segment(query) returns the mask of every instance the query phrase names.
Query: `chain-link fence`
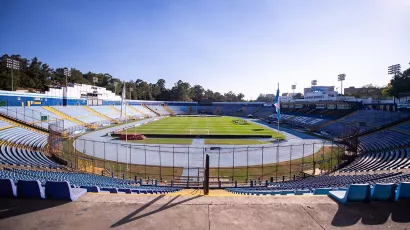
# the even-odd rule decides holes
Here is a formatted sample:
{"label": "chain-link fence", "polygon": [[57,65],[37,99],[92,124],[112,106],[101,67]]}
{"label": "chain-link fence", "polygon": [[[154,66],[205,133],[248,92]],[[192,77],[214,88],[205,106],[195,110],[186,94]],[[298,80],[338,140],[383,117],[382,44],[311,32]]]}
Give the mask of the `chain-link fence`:
{"label": "chain-link fence", "polygon": [[204,175],[205,158],[208,154],[210,158],[210,183],[225,186],[232,186],[236,181],[240,184],[248,183],[252,180],[262,184],[265,180],[274,181],[292,180],[298,178],[317,175],[331,172],[350,162],[357,152],[358,139],[357,130],[348,137],[343,139],[325,140],[308,140],[304,143],[291,145],[286,142],[282,142],[278,144],[238,147],[213,147],[209,146],[199,147],[176,145],[143,145],[115,140],[105,142],[79,137],[65,136],[60,120],[49,126],[50,133],[49,142],[50,154],[62,163],[73,169],[102,175],[128,179],[138,179],[148,180],[157,179],[164,184],[173,181],[174,185],[193,186],[202,186]]}
{"label": "chain-link fence", "polygon": [[163,182],[170,181],[185,183],[189,182],[191,186],[202,185],[204,171],[205,157],[207,153],[210,157],[210,182],[226,184],[233,184],[235,180],[239,183],[246,183],[251,180],[261,182],[267,180],[277,181],[293,179],[307,176],[330,172],[336,169],[344,159],[346,148],[344,144],[328,141],[295,145],[279,144],[254,147],[202,147],[159,145],[139,145],[116,142],[103,142],[94,140],[69,138],[63,141],[62,157],[67,160],[67,165],[75,169],[104,175],[130,179],[140,178],[145,179],[157,179]]}

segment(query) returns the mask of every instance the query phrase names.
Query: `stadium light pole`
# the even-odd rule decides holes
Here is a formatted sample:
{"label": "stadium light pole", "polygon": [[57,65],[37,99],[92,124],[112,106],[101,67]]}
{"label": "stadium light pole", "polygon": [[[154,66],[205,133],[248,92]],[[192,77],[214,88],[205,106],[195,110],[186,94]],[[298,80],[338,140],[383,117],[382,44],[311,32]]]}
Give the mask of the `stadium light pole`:
{"label": "stadium light pole", "polygon": [[390,75],[394,74],[395,75],[399,73],[400,73],[401,69],[401,65],[399,64],[394,64],[396,65],[389,66],[388,69],[388,74]]}
{"label": "stadium light pole", "polygon": [[71,69],[68,69],[67,67],[65,68],[64,69],[64,74],[66,82],[65,86],[67,89],[68,85],[68,77],[71,77]]}
{"label": "stadium light pole", "polygon": [[295,95],[296,84],[292,85],[291,86],[292,91],[293,89],[293,93],[292,97],[296,96]]}
{"label": "stadium light pole", "polygon": [[343,94],[343,90],[342,83],[345,79],[346,75],[344,74],[339,74],[338,77],[338,81],[342,82],[341,83],[341,87],[340,90],[341,94]]}
{"label": "stadium light pole", "polygon": [[131,91],[132,93],[133,89],[132,87],[129,88],[130,96],[130,100],[132,100],[132,96]]}
{"label": "stadium light pole", "polygon": [[7,69],[8,67],[11,71],[11,91],[14,91],[14,80],[13,69],[16,70],[18,70],[20,68],[20,64],[19,61],[9,58],[8,57],[6,61],[7,63]]}
{"label": "stadium light pole", "polygon": [[311,83],[311,89],[313,92],[313,87],[317,85],[317,80],[312,80]]}
{"label": "stadium light pole", "polygon": [[[392,65],[388,67],[388,73],[389,75],[393,75],[396,76],[399,72],[400,74],[401,69],[401,65],[399,64],[394,64],[396,65]],[[394,105],[395,103],[395,101],[396,95],[393,95],[394,101]]]}
{"label": "stadium light pole", "polygon": [[96,83],[98,83],[98,77],[93,77],[93,85],[95,86]]}

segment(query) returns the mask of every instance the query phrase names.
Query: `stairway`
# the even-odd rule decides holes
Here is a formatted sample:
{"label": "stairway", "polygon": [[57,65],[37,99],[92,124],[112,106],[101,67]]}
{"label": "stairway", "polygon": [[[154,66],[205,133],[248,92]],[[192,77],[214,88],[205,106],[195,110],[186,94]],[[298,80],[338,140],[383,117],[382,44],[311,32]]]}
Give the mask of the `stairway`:
{"label": "stairway", "polygon": [[252,113],[252,115],[253,115],[258,112],[259,112],[264,109],[264,107],[260,107],[259,109]]}
{"label": "stairway", "polygon": [[[7,122],[15,126],[18,126],[29,130],[34,131],[39,133],[48,135],[48,133],[44,131],[37,129],[34,128],[30,126],[24,125],[26,124],[20,123],[15,121],[2,116],[0,116],[0,120],[6,121]],[[12,128],[13,127],[8,126],[5,128],[4,129],[8,128]]]}
{"label": "stairway", "polygon": [[221,108],[222,107],[218,106],[216,111],[216,115],[217,113],[219,116],[221,109]]}
{"label": "stairway", "polygon": [[52,107],[46,106],[42,106],[42,108],[43,108],[54,114],[58,115],[58,116],[63,118],[64,119],[71,121],[79,125],[81,125],[85,127],[89,127],[90,125],[75,118],[67,115],[63,113]]}
{"label": "stairway", "polygon": [[145,117],[148,117],[148,115],[140,111],[134,107],[133,106],[129,106],[127,107],[137,112],[138,113],[139,113]]}
{"label": "stairway", "polygon": [[[112,106],[109,106],[109,108],[110,108],[114,111],[121,114],[121,111],[116,108]],[[123,111],[123,115],[125,115],[126,117],[125,111]]]}
{"label": "stairway", "polygon": [[0,131],[3,130],[15,127],[16,126],[11,125],[13,126],[8,126],[0,127]]}
{"label": "stairway", "polygon": [[163,105],[164,109],[171,115],[173,115],[171,116],[175,115],[173,111],[169,109],[167,105]]}
{"label": "stairway", "polygon": [[161,115],[146,105],[144,104],[142,104],[142,106],[149,110],[158,116],[159,116]]}
{"label": "stairway", "polygon": [[101,117],[102,118],[111,122],[114,122],[114,119],[111,118],[106,116],[105,115],[98,112],[87,106],[82,106],[83,108],[97,116]]}

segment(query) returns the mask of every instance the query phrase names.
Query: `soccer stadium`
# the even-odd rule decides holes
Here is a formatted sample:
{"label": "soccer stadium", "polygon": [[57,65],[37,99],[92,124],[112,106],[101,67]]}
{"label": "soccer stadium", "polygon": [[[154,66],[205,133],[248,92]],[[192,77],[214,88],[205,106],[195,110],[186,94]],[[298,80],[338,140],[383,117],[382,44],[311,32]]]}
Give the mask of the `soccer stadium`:
{"label": "soccer stadium", "polygon": [[0,229],[227,229],[410,229],[410,67],[389,63],[393,60],[403,63],[409,58],[396,50],[408,48],[408,40],[396,38],[406,35],[399,27],[409,28],[408,17],[400,17],[408,6],[402,3],[351,3],[357,11],[352,11],[344,4],[323,2],[317,8],[301,1],[297,4],[273,1],[234,1],[194,1],[183,4],[179,1],[126,1],[120,6],[102,1],[97,4],[89,2],[6,1],[0,7],[1,14],[8,23],[1,24],[0,55]]}

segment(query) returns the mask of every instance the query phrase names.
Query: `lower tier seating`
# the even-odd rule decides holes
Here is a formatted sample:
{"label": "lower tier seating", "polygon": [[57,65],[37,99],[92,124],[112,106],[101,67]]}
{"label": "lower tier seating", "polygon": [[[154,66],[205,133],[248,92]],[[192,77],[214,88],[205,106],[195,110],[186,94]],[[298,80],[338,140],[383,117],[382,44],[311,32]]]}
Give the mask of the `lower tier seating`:
{"label": "lower tier seating", "polygon": [[228,188],[227,190],[234,193],[252,195],[252,194],[256,195],[260,194],[269,195],[281,194],[282,195],[291,194],[316,193],[325,194],[332,190],[345,190],[351,184],[360,184],[367,183],[372,185],[378,183],[398,183],[410,181],[410,173],[404,174],[400,172],[389,172],[391,173],[355,175],[327,175],[291,181],[272,183],[266,187],[246,187]]}
{"label": "lower tier seating", "polygon": [[72,187],[80,187],[90,189],[93,187],[97,187],[103,191],[107,191],[114,192],[112,191],[131,193],[160,194],[178,191],[181,189],[180,188],[160,186],[137,186],[135,182],[131,180],[124,180],[116,178],[84,173],[42,171],[19,169],[7,169],[3,170],[0,170],[0,179],[11,179],[16,182],[20,180],[38,180],[44,187],[48,181],[68,181]]}

